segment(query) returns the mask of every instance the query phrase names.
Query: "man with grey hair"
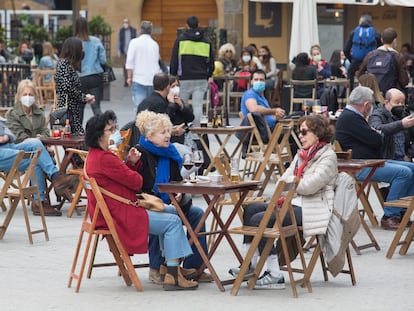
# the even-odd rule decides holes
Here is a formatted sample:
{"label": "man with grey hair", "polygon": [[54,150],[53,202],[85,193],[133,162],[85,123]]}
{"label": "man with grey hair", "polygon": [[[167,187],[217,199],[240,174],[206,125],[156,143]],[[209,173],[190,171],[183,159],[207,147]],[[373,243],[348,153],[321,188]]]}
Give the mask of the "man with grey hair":
{"label": "man with grey hair", "polygon": [[132,98],[134,106],[134,111],[137,112],[138,105],[153,92],[153,76],[161,71],[159,63],[160,59],[159,46],[157,42],[152,39],[151,35],[153,27],[151,21],[142,21],[140,27],[140,36],[131,40],[128,48],[125,68],[127,69],[127,81],[128,85],[132,85]]}
{"label": "man with grey hair", "polygon": [[[374,100],[372,90],[366,87],[358,86],[350,94],[348,104],[343,111],[337,121],[335,137],[339,142],[343,150],[347,150],[352,149],[352,158],[357,159],[374,159],[383,157],[383,133],[373,128],[368,124],[367,120],[372,114]],[[386,202],[406,196],[414,194],[414,173],[403,161],[387,160],[384,166],[377,169],[372,176],[372,181],[385,182],[390,184],[389,192],[386,198]],[[395,207],[384,207],[384,215],[381,221],[382,228],[386,230],[394,230],[398,229],[400,223],[403,210]],[[355,175],[357,180],[365,180],[370,171],[370,168],[366,168]]]}
{"label": "man with grey hair", "polygon": [[381,39],[381,35],[372,25],[372,16],[365,14],[360,16],[359,24],[350,34],[346,43],[343,50],[346,57],[351,62],[350,67],[348,73],[348,77],[350,81],[350,88],[352,92],[354,85],[354,80],[356,71],[358,70],[365,56],[371,51],[382,45]]}

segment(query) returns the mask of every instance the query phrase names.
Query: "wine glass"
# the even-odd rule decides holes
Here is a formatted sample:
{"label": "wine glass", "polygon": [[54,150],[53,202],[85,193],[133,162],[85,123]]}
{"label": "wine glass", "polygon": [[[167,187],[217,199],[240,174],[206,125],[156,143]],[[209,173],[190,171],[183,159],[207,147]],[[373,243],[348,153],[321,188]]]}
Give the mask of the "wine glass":
{"label": "wine glass", "polygon": [[198,178],[198,173],[199,169],[202,165],[204,162],[203,152],[200,150],[195,150],[193,153],[193,158],[194,166],[196,167],[195,176],[196,181]]}
{"label": "wine glass", "polygon": [[[186,170],[190,172],[194,165],[193,153],[185,153],[183,156],[183,165]],[[191,180],[191,177],[188,178]],[[190,174],[189,175],[190,177]]]}
{"label": "wine glass", "polygon": [[302,111],[304,111],[305,115],[307,115],[309,110],[310,110],[312,106],[312,102],[311,102],[307,100],[305,100],[302,105]]}

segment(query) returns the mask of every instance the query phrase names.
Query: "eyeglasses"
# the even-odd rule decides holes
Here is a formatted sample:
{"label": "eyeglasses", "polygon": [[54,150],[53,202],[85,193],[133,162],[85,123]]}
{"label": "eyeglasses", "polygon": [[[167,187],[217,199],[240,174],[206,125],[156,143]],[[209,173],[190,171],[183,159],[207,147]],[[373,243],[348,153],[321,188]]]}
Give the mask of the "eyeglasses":
{"label": "eyeglasses", "polygon": [[300,131],[299,129],[299,134],[303,136],[306,136],[309,131],[310,133],[310,130],[308,129],[301,129]]}
{"label": "eyeglasses", "polygon": [[233,53],[233,51],[231,50],[227,50],[224,52],[229,53],[229,52]]}
{"label": "eyeglasses", "polygon": [[114,125],[109,128],[103,130],[106,131],[110,131],[112,135],[113,134],[119,129],[119,128],[117,124]]}

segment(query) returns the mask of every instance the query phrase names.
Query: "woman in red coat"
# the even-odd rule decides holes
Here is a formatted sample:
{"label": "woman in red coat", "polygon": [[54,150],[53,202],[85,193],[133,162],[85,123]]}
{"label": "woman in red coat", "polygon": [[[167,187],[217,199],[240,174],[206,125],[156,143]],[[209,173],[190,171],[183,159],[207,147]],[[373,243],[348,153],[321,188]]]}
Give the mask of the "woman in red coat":
{"label": "woman in red coat", "polygon": [[[184,232],[180,218],[174,214],[150,211],[143,208],[125,204],[111,198],[106,197],[106,202],[113,218],[118,235],[126,250],[130,254],[139,254],[146,253],[148,248],[148,234],[159,235],[160,247],[163,251],[167,267],[164,283],[164,290],[193,289],[198,287],[198,282],[186,280],[182,275],[179,269],[180,260],[192,254],[191,248]],[[133,147],[130,151],[125,164],[114,154],[109,149],[109,139],[111,134],[117,131],[116,114],[112,111],[107,111],[102,114],[93,117],[87,122],[86,129],[85,141],[89,149],[86,165],[86,171],[89,177],[94,178],[100,187],[132,201],[136,201],[136,193],[140,191],[142,186],[142,176],[135,171],[139,168],[141,154]],[[88,209],[91,216],[96,203],[95,198],[91,196],[88,200]],[[101,215],[97,222],[98,226],[107,227]]]}

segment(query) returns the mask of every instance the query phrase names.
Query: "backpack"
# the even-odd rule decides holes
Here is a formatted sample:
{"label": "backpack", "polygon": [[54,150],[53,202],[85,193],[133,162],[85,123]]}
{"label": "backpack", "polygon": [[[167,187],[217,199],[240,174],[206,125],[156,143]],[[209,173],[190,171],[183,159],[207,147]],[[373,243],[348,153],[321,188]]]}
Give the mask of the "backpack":
{"label": "backpack", "polygon": [[392,87],[397,87],[398,82],[397,69],[395,58],[395,53],[391,51],[376,50],[371,52],[367,64],[367,72],[375,75],[377,81],[379,86],[380,91],[384,94]]}
{"label": "backpack", "polygon": [[339,105],[338,104],[338,97],[337,90],[335,86],[332,85],[330,86],[324,90],[320,97],[320,105],[322,106],[326,106],[328,107],[328,111],[332,111],[334,114],[338,109]]}
{"label": "backpack", "polygon": [[365,27],[357,26],[354,31],[352,43],[352,58],[357,60],[361,62],[368,53],[376,48],[376,37],[375,39],[376,33],[374,27],[370,26],[371,27]]}

